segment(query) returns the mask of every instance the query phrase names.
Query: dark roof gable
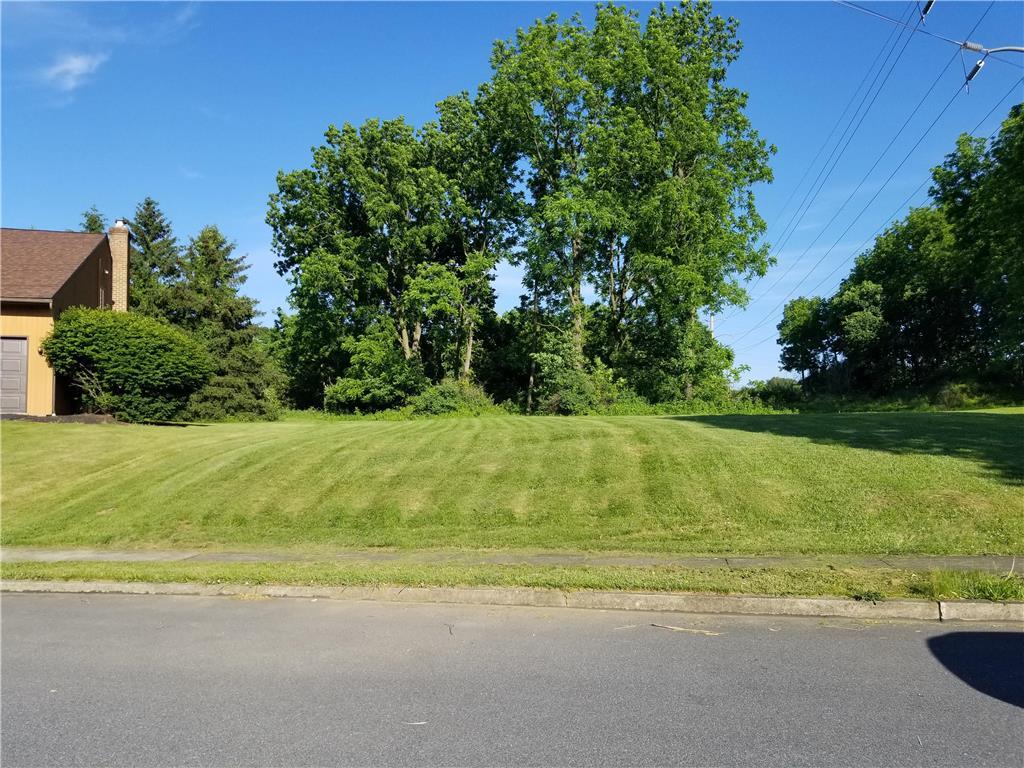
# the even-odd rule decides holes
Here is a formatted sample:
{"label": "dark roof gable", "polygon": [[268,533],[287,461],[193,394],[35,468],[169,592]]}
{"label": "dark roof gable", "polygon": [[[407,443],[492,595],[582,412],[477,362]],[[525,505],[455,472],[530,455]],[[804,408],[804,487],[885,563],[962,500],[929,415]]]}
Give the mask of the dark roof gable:
{"label": "dark roof gable", "polygon": [[2,228],[0,232],[0,298],[11,300],[18,299],[47,300],[53,297],[88,257],[98,248],[106,242],[106,235],[102,234]]}

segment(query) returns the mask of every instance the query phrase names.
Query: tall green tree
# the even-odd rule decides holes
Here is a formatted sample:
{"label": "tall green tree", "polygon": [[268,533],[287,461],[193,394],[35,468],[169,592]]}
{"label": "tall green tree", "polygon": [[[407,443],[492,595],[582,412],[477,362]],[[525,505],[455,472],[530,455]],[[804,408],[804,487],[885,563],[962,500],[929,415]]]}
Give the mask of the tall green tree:
{"label": "tall green tree", "polygon": [[1015,105],[991,145],[987,146],[984,139],[961,136],[955,149],[933,173],[934,183],[931,193],[954,231],[964,292],[972,298],[978,339],[988,363],[1024,385],[1024,237],[1019,223],[1024,216],[1024,105]]}
{"label": "tall green tree", "polygon": [[459,378],[471,378],[477,330],[488,315],[493,313],[494,295],[491,283],[494,269],[502,259],[511,259],[521,230],[522,194],[515,188],[521,176],[517,168],[518,154],[499,113],[490,112],[493,105],[487,99],[488,87],[484,86],[478,99],[474,101],[465,92],[438,103],[438,126],[427,131],[425,138],[434,163],[448,181],[450,197],[444,210],[449,226],[446,268],[451,271],[456,329],[454,349]]}
{"label": "tall green tree", "polygon": [[[746,95],[726,85],[727,68],[740,51],[735,22],[716,17],[707,2],[654,11],[643,27],[635,13],[610,4],[599,6],[592,27],[577,16],[564,21],[553,15],[493,47],[493,77],[471,97],[465,93],[441,101],[437,120],[415,130],[402,119],[330,128],[307,169],[281,174],[267,211],[280,271],[291,280],[294,315],[285,321],[294,390],[304,404],[318,404],[320,394],[337,380],[365,380],[378,391],[369,361],[394,362],[390,350],[367,351],[367,338],[380,345],[390,331],[413,380],[474,377],[474,360],[484,361],[486,381],[515,361],[526,366],[514,378],[528,383],[518,398],[530,406],[542,367],[566,382],[609,372],[650,399],[670,399],[721,390],[733,354],[713,340],[697,320],[700,310],[743,300],[739,280],[767,269],[767,250],[757,242],[765,226],[754,208],[752,187],[770,179],[770,151],[745,116]],[[523,265],[530,294],[506,324],[494,317],[493,271],[503,259]],[[551,350],[565,350],[565,367],[551,364]],[[576,389],[599,391],[604,385],[593,379]]]}
{"label": "tall green tree", "polygon": [[80,227],[81,232],[100,234],[105,234],[107,227],[105,218],[95,205],[93,205],[82,213]]}
{"label": "tall green tree", "polygon": [[256,309],[255,300],[241,294],[248,268],[244,256],[235,255],[236,246],[227,240],[216,226],[206,226],[188,242],[179,263],[179,278],[169,286],[166,311],[171,322],[188,331],[203,343],[216,363],[216,374],[190,401],[189,411],[192,418],[209,419],[225,417],[260,418],[275,417],[279,406],[278,395],[286,384],[255,321]]}
{"label": "tall green tree", "polygon": [[325,387],[340,378],[372,377],[365,360],[392,360],[387,348],[370,355],[364,335],[376,344],[395,345],[404,359],[409,382],[447,376],[471,377],[477,329],[493,308],[492,273],[497,261],[507,255],[514,238],[517,197],[511,188],[517,155],[504,145],[498,131],[482,119],[479,107],[464,94],[439,104],[439,121],[416,131],[403,120],[368,121],[358,128],[348,125],[327,130],[325,144],[314,150],[312,168],[278,176],[279,190],[271,199],[268,221],[273,228],[280,272],[290,274],[295,315],[291,325],[295,348],[289,356],[296,376],[295,391],[303,403],[316,404]]}
{"label": "tall green tree", "polygon": [[421,366],[426,347],[424,333],[452,295],[443,249],[449,230],[443,208],[450,196],[447,178],[430,162],[428,148],[414,129],[402,119],[387,121],[369,120],[358,128],[348,124],[327,129],[324,144],[314,150],[312,168],[278,175],[279,191],[272,196],[268,215],[281,273],[291,272],[298,339],[320,338],[320,359],[337,361],[330,367],[306,368],[320,380],[301,384],[299,390],[311,397],[337,378],[346,375],[352,343],[346,339],[364,334],[370,327],[394,329],[394,342],[409,366]]}
{"label": "tall green tree", "polygon": [[128,223],[132,236],[129,260],[130,285],[129,298],[129,309],[146,315],[170,320],[168,313],[169,286],[180,278],[180,249],[170,223],[153,198],[147,197],[136,206],[134,218]]}
{"label": "tall green tree", "polygon": [[525,181],[531,198],[528,221],[530,232],[524,259],[528,282],[542,284],[550,297],[558,303],[555,308],[568,312],[576,360],[583,360],[585,313],[583,286],[590,254],[584,242],[594,228],[595,205],[585,189],[584,147],[589,105],[597,99],[584,73],[589,33],[579,16],[562,23],[554,13],[526,30],[519,30],[514,40],[496,42],[492,56],[494,74],[489,98],[508,122],[529,168]]}
{"label": "tall green tree", "polygon": [[[643,29],[634,13],[612,4],[599,6],[592,30],[577,16],[564,23],[552,16],[494,48],[494,97],[505,101],[528,164],[527,183],[531,197],[526,262],[529,282],[540,284],[567,317],[577,358],[582,360],[588,322],[583,289],[588,284],[598,297],[600,355],[653,397],[661,397],[676,379],[685,378],[686,345],[696,339],[690,328],[700,308],[715,308],[744,299],[738,279],[764,273],[768,265],[766,247],[756,244],[765,227],[754,206],[752,185],[772,179],[768,161],[772,149],[761,140],[745,115],[746,94],[725,85],[727,69],[740,52],[735,22],[714,16],[707,2],[653,11]],[[650,377],[652,360],[660,376]]]}

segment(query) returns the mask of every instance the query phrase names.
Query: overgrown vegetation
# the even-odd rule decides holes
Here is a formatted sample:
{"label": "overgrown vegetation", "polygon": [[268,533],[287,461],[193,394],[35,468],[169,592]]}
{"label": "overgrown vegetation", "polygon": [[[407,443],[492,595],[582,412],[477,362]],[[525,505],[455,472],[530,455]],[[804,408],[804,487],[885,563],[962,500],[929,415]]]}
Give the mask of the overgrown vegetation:
{"label": "overgrown vegetation", "polygon": [[[308,168],[281,174],[266,217],[274,233],[277,267],[292,282],[292,314],[278,318],[294,404],[346,412],[383,411],[438,399],[431,386],[455,394],[448,380],[478,382],[489,397],[528,413],[573,414],[636,410],[680,401],[729,408],[733,357],[697,318],[700,312],[743,301],[742,278],[765,273],[767,250],[756,242],[764,229],[751,189],[771,177],[768,147],[745,116],[746,94],[726,84],[727,69],[740,53],[735,21],[715,17],[708,2],[653,9],[643,26],[635,12],[609,4],[598,6],[593,24],[552,15],[493,47],[491,78],[471,97],[463,92],[437,104],[437,119],[417,129],[400,118],[329,127]],[[499,318],[494,311],[493,272],[500,260],[522,265],[528,290],[518,308]]]}
{"label": "overgrown vegetation", "polygon": [[784,368],[802,373],[804,390],[816,397],[927,401],[934,406],[950,408],[978,406],[1009,399],[1020,400],[1024,391],[1024,245],[1020,222],[1024,220],[1024,107],[1014,106],[993,142],[964,135],[942,165],[933,170],[932,204],[914,210],[876,239],[873,247],[857,259],[856,265],[831,298],[801,297],[787,303],[779,330]]}
{"label": "overgrown vegetation", "polygon": [[190,397],[204,385],[211,375],[213,364],[205,349],[191,336],[167,323],[135,313],[114,312],[106,309],[70,308],[55,321],[53,331],[42,343],[43,352],[54,371],[70,380],[74,392],[87,412],[108,414],[127,421],[158,421],[174,419],[182,412]]}
{"label": "overgrown vegetation", "polygon": [[1017,574],[995,574],[975,572],[943,571],[934,571],[923,575],[910,586],[910,594],[922,596],[937,600],[966,600],[1019,601],[1024,600],[1024,578]]}

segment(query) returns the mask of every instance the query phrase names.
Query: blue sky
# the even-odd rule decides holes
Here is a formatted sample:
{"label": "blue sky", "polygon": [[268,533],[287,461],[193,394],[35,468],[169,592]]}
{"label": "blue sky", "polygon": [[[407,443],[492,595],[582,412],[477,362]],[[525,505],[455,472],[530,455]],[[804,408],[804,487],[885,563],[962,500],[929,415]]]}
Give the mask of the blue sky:
{"label": "blue sky", "polygon": [[[565,3],[111,3],[2,3],[2,225],[56,229],[76,228],[82,211],[94,203],[109,217],[129,216],[144,195],[156,197],[182,239],[215,222],[247,254],[252,265],[247,290],[268,313],[286,304],[287,283],[275,274],[264,210],[278,170],[304,167],[328,124],[402,115],[418,125],[431,118],[437,100],[488,79],[491,42],[553,11],[592,18],[592,4]],[[927,177],[961,132],[972,129],[1021,77],[1024,55],[1006,54],[1017,66],[991,59],[968,93],[958,96],[887,186],[878,190],[964,80],[958,56],[893,147],[831,225],[826,226],[957,49],[951,44],[917,33],[830,177],[778,255],[779,264],[753,288],[750,308],[717,318],[716,335],[737,348],[737,362],[751,366],[746,378],[766,378],[776,373],[778,352],[773,335],[779,305],[789,292],[825,294],[835,287],[857,249]],[[749,116],[764,138],[779,148],[774,160],[775,182],[757,189],[758,207],[769,224],[768,241],[776,244],[818,166],[797,190],[797,183],[892,31],[890,24],[829,2],[715,3],[718,13],[738,17],[745,50],[729,74],[732,82],[750,93]],[[1024,42],[1024,2],[997,2],[971,37],[991,47]],[[990,4],[938,0],[924,28],[950,38],[963,39]],[[499,309],[515,305],[521,291],[516,270],[504,265],[498,274]],[[1019,85],[978,131],[987,136],[1023,93]],[[868,3],[889,16],[906,15],[909,4]],[[859,219],[854,219],[876,192],[878,197]],[[643,16],[653,6],[633,3]],[[968,69],[977,56],[964,56]]]}

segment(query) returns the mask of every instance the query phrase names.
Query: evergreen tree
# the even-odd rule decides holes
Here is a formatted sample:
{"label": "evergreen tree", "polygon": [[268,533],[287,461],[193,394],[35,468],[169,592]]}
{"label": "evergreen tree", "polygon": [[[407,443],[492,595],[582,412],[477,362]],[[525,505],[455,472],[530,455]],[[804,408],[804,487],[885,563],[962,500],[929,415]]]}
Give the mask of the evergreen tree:
{"label": "evergreen tree", "polygon": [[169,222],[153,198],[147,197],[136,207],[135,216],[129,224],[132,235],[131,251],[129,260],[130,284],[130,309],[151,316],[168,319],[168,292],[171,284],[180,278],[179,260],[180,250]]}
{"label": "evergreen tree", "polygon": [[82,232],[101,234],[105,233],[107,228],[105,218],[94,204],[87,210],[82,213],[80,228]]}
{"label": "evergreen tree", "polygon": [[178,279],[167,288],[167,314],[172,323],[191,332],[206,346],[217,365],[216,373],[207,385],[192,397],[188,415],[197,419],[236,418],[275,418],[279,407],[277,396],[284,386],[281,374],[260,329],[254,322],[256,315],[255,300],[240,294],[248,267],[243,256],[234,256],[235,248],[215,226],[207,226],[191,239],[180,260]]}

